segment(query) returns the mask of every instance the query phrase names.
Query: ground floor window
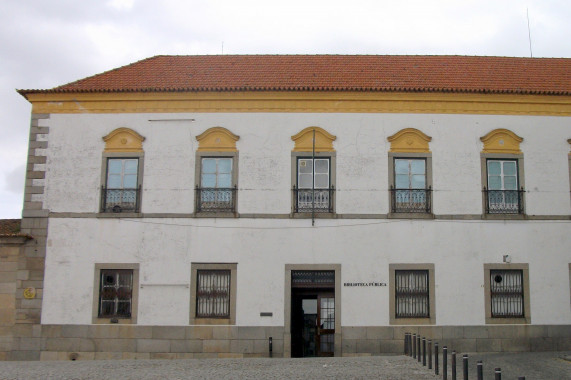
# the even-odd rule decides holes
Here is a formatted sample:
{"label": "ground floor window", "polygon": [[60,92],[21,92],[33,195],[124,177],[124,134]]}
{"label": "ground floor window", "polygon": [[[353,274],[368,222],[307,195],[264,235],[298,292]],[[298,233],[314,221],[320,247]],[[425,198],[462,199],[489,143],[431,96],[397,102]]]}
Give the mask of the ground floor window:
{"label": "ground floor window", "polygon": [[93,315],[94,323],[135,323],[137,314],[138,282],[138,264],[96,264],[95,268],[94,299],[94,311]]}
{"label": "ground floor window", "polygon": [[236,314],[237,264],[233,263],[191,263],[191,283],[190,324],[235,324]]}
{"label": "ground floor window", "polygon": [[389,284],[390,300],[389,304],[390,320],[390,324],[432,324],[436,323],[435,312],[435,287],[434,264],[389,264]]}
{"label": "ground floor window", "polygon": [[485,291],[486,323],[530,323],[529,282],[529,275],[528,264],[507,264],[485,264],[484,268],[485,275],[484,282]]}

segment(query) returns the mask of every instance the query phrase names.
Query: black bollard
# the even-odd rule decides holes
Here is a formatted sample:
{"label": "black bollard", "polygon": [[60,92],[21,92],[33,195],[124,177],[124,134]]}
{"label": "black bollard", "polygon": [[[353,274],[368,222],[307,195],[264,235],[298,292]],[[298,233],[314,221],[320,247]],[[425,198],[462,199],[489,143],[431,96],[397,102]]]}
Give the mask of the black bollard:
{"label": "black bollard", "polygon": [[483,380],[483,364],[481,360],[477,362],[477,380]]}
{"label": "black bollard", "polygon": [[521,377],[518,377],[518,380],[525,380],[525,376]]}
{"label": "black bollard", "polygon": [[432,341],[430,340],[428,340],[428,369],[432,369]]}
{"label": "black bollard", "polygon": [[447,346],[443,346],[443,380],[447,380],[448,376],[448,370],[447,359],[448,361],[447,354],[447,350],[448,352]]}
{"label": "black bollard", "polygon": [[464,354],[463,357],[463,380],[468,380],[468,354]]}
{"label": "black bollard", "polygon": [[417,335],[417,361],[420,362],[421,362],[421,339],[420,335]]}
{"label": "black bollard", "polygon": [[438,342],[435,342],[434,346],[435,362],[434,360],[435,368],[435,375],[439,375],[439,346]]}
{"label": "black bollard", "polygon": [[404,340],[404,355],[407,356],[408,356],[408,333],[405,333]]}
{"label": "black bollard", "polygon": [[271,358],[273,355],[273,342],[272,337],[269,337],[269,357]]}
{"label": "black bollard", "polygon": [[456,351],[452,351],[451,357],[452,357],[451,367],[452,371],[452,380],[457,380],[456,375],[457,366],[456,359]]}
{"label": "black bollard", "polygon": [[422,341],[422,352],[423,350],[422,362],[423,366],[426,366],[426,340],[423,336]]}
{"label": "black bollard", "polygon": [[495,368],[495,375],[494,380],[501,380],[501,368]]}
{"label": "black bollard", "polygon": [[413,334],[412,337],[412,356],[415,360],[416,358],[416,334]]}

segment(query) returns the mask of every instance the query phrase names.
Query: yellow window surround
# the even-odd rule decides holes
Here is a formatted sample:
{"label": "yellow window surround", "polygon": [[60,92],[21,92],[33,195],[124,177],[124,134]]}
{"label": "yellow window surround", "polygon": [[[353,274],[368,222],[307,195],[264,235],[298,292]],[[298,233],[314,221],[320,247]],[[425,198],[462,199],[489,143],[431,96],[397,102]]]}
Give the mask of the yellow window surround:
{"label": "yellow window surround", "polygon": [[106,136],[102,137],[105,143],[105,147],[104,152],[143,152],[142,143],[146,138],[131,129],[122,127],[114,130]]}
{"label": "yellow window surround", "polygon": [[429,147],[429,143],[433,138],[416,129],[412,128],[405,128],[386,139],[391,143],[390,152],[411,153],[430,153]]}
{"label": "yellow window surround", "polygon": [[484,143],[484,147],[481,153],[495,153],[518,154],[522,153],[520,149],[520,144],[523,140],[523,139],[507,129],[495,129],[479,139]]}
{"label": "yellow window surround", "polygon": [[196,137],[196,139],[199,143],[198,151],[210,151],[233,152],[237,152],[236,143],[240,137],[234,134],[227,129],[222,127],[212,127]]}
{"label": "yellow window surround", "polygon": [[336,137],[320,127],[307,127],[297,134],[291,137],[295,144],[293,151],[296,152],[309,152],[313,151],[313,133],[315,130],[315,152],[334,152],[333,143],[336,139]]}

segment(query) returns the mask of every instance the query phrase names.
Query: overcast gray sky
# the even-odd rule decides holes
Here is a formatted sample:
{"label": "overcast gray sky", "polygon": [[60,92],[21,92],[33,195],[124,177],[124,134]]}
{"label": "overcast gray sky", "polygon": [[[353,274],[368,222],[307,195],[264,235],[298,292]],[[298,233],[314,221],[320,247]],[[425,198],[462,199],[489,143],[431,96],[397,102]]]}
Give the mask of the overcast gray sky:
{"label": "overcast gray sky", "polygon": [[533,57],[571,57],[571,2],[567,0],[292,0],[285,1],[247,0],[1,0],[0,8],[0,218],[20,218],[22,206],[31,105],[14,89],[50,88],[158,54],[196,55],[195,54],[427,54],[530,56],[526,10],[529,9]]}

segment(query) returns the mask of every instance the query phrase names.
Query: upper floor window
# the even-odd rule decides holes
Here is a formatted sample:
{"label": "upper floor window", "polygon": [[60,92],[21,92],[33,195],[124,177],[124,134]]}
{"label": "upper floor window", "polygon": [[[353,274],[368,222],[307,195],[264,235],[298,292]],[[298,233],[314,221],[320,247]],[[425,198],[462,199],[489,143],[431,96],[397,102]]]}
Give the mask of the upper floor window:
{"label": "upper floor window", "polygon": [[236,148],[236,141],[240,138],[226,129],[219,127],[209,129],[200,135],[196,137],[199,142],[196,160],[196,213],[235,213],[237,201],[237,170],[238,152]]}
{"label": "upper floor window", "polygon": [[337,138],[320,127],[308,127],[292,137],[295,144],[292,155],[293,213],[334,213],[335,153],[332,142]]}
{"label": "upper floor window", "polygon": [[480,138],[485,146],[481,154],[482,166],[483,198],[485,214],[524,214],[523,162],[523,155],[519,146],[523,139],[506,129],[497,129]]}
{"label": "upper floor window", "polygon": [[523,208],[522,195],[523,191],[519,189],[518,183],[518,164],[517,160],[509,160],[487,159],[487,189],[485,190],[487,201],[486,200],[487,213],[510,213],[517,214],[523,212]]}
{"label": "upper floor window", "polygon": [[408,128],[400,131],[387,139],[391,142],[391,148],[389,154],[389,176],[391,213],[410,214],[415,215],[432,213],[431,195],[432,173],[431,167],[432,159],[428,144],[432,139],[420,131],[412,128]]}
{"label": "upper floor window", "polygon": [[132,130],[125,128],[119,128],[103,138],[106,144],[103,155],[104,165],[103,163],[104,171],[102,176],[101,199],[101,212],[110,212],[114,213],[129,212],[140,212],[141,199],[143,150],[142,145],[144,138]]}
{"label": "upper floor window", "polygon": [[316,212],[332,212],[332,195],[333,189],[330,182],[330,157],[326,158],[297,158],[297,187],[294,188],[295,196],[295,212],[311,212],[312,210]]}

